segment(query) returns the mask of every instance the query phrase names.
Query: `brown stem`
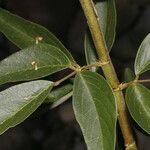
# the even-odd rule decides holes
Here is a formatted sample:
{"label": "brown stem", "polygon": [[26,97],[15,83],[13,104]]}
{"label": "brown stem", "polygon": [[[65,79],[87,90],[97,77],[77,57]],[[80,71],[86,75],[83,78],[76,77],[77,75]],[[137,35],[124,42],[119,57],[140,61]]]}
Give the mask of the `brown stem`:
{"label": "brown stem", "polygon": [[93,64],[89,64],[85,66],[81,67],[81,70],[85,70],[90,69],[93,67],[101,67],[109,63],[110,62],[106,62],[100,63],[102,62],[97,62]]}
{"label": "brown stem", "polygon": [[127,83],[121,83],[118,88],[119,89],[113,90],[116,91],[120,90],[120,91],[126,88],[132,84],[135,83],[149,83],[150,81],[150,79],[140,80],[134,79],[136,80],[131,81]]}
{"label": "brown stem", "polygon": [[73,76],[78,72],[75,71],[71,73],[63,78],[59,80],[54,82],[54,86],[57,86],[61,83]]}
{"label": "brown stem", "polygon": [[134,82],[141,83],[149,83],[150,81],[150,79],[147,79],[143,80],[138,80]]}
{"label": "brown stem", "polygon": [[[94,5],[92,0],[80,0],[81,5],[85,14],[88,24],[90,29],[94,44],[96,48],[100,61],[104,63],[106,62],[110,62],[102,66],[103,71],[107,80],[113,89],[117,89],[118,88],[120,84],[117,77],[115,70],[110,58],[109,53],[107,49],[106,44],[101,31],[100,25],[98,19],[99,19],[95,10]],[[122,91],[118,91],[120,90],[114,92],[115,97],[117,102],[118,114],[118,118],[119,122],[123,135],[125,143],[126,149],[127,150],[137,150],[135,142],[130,125],[127,115],[126,106],[124,100],[124,96],[122,92]]]}

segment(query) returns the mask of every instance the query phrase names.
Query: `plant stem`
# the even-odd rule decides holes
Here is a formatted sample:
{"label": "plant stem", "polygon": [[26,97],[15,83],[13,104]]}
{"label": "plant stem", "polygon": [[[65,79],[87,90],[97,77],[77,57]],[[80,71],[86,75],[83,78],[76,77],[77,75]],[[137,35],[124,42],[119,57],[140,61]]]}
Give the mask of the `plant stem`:
{"label": "plant stem", "polygon": [[118,89],[115,90],[117,91],[118,90],[122,90],[130,86],[131,84],[136,83],[149,83],[150,81],[150,79],[140,80],[134,79],[136,80],[131,81],[127,83],[122,83],[120,84]]}
{"label": "plant stem", "polygon": [[73,76],[78,72],[75,71],[71,73],[63,78],[59,80],[54,82],[54,86],[57,86],[61,83]]}
{"label": "plant stem", "polygon": [[[87,20],[91,33],[99,58],[102,63],[109,62],[102,66],[102,69],[107,80],[113,89],[117,89],[118,88],[120,84],[117,77],[115,70],[110,58],[107,48],[99,23],[102,20],[97,20],[99,19],[95,10],[94,5],[92,0],[80,0],[81,5],[85,14]],[[116,99],[118,111],[118,118],[119,122],[123,135],[125,143],[126,149],[127,150],[137,150],[135,142],[130,125],[127,115],[126,107],[124,99],[124,96],[122,92],[122,91],[117,90],[119,91],[114,91],[114,94]]]}
{"label": "plant stem", "polygon": [[141,83],[149,83],[150,81],[150,79],[147,79],[143,80],[138,80],[134,82]]}
{"label": "plant stem", "polygon": [[102,62],[97,62],[93,64],[89,64],[85,66],[81,67],[81,70],[85,70],[90,69],[93,67],[101,67],[109,63],[110,62],[100,63]]}

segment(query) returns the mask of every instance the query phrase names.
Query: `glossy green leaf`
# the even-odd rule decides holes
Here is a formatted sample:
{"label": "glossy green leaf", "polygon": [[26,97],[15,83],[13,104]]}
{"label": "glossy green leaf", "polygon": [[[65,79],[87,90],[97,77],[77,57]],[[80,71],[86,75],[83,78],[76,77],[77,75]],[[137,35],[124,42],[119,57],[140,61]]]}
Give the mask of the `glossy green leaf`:
{"label": "glossy green leaf", "polygon": [[39,80],[38,81],[34,81],[16,85],[5,90],[1,92],[0,93],[0,135],[8,129],[17,125],[22,122],[39,107],[42,103],[46,97],[48,93],[51,89],[53,85],[53,83],[49,81]]}
{"label": "glossy green leaf", "polygon": [[135,79],[135,75],[133,71],[129,68],[126,68],[124,72],[124,81],[127,82],[133,81]]}
{"label": "glossy green leaf", "polygon": [[24,81],[29,80],[40,78],[51,74],[71,66],[71,63],[69,59],[62,51],[55,47],[47,44],[37,44],[39,45],[35,45],[22,50],[18,52],[13,54],[0,62],[0,84],[2,84],[8,82]]}
{"label": "glossy green leaf", "polygon": [[136,56],[135,63],[135,74],[138,75],[143,73],[149,70],[150,70],[150,34],[148,34],[146,38],[144,40],[140,46]]}
{"label": "glossy green leaf", "polygon": [[[107,1],[103,1],[97,2],[95,6],[97,11],[98,16],[100,19],[100,23],[101,27],[105,40],[108,49],[110,52],[113,45],[115,39],[116,25],[116,15],[115,0],[105,0]],[[96,50],[94,46],[93,41],[89,32],[86,32],[85,38],[85,42],[84,46],[85,48],[85,52],[87,64],[95,63],[97,59],[95,58],[97,58],[95,52],[96,54]],[[92,71],[96,72],[97,68],[92,68]]]}
{"label": "glossy green leaf", "polygon": [[114,150],[115,148],[116,128],[116,124],[117,118],[115,100],[114,96],[110,87],[104,78],[100,75],[96,73],[88,71],[86,71],[78,74],[75,78],[73,90],[73,106],[76,118],[80,126],[83,133],[84,138],[88,148],[88,150]]}
{"label": "glossy green leaf", "polygon": [[74,61],[71,55],[57,38],[50,32],[45,28],[39,25],[26,20],[5,10],[1,8],[0,9],[0,32],[1,32],[11,41],[20,48],[22,49],[30,46],[36,43],[36,39],[37,37],[41,37],[44,38],[40,42],[49,44],[54,46],[58,48],[64,52],[68,57],[70,60]]}
{"label": "glossy green leaf", "polygon": [[[97,62],[96,52],[92,39],[90,35],[91,34],[87,32],[86,31],[84,44],[85,48],[85,52],[86,60],[87,64],[93,64]],[[98,69],[98,67],[92,67],[90,70],[94,72],[96,72]]]}
{"label": "glossy green leaf", "polygon": [[43,102],[46,103],[52,103],[51,108],[54,108],[61,104],[67,100],[72,96],[73,85],[71,84],[67,84],[59,88],[55,89],[49,93],[45,101]]}
{"label": "glossy green leaf", "polygon": [[142,129],[146,131],[146,132],[150,134],[150,90],[143,86],[144,85],[138,84],[134,84],[132,85],[127,89],[126,94],[126,100],[127,106],[131,115],[133,118]]}

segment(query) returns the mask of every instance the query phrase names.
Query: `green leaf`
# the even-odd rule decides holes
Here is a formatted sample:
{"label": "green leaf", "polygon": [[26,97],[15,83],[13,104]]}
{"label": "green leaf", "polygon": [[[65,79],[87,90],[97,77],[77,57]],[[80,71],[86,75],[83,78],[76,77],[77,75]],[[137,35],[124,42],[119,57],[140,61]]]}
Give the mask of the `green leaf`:
{"label": "green leaf", "polygon": [[[93,64],[97,62],[96,51],[91,37],[89,33],[87,32],[86,31],[84,44],[85,48],[85,52],[86,60],[87,64]],[[90,70],[94,72],[96,72],[98,69],[98,67],[92,67]]]}
{"label": "green leaf", "polygon": [[73,87],[73,85],[71,84],[67,84],[63,86],[56,89],[55,89],[49,93],[45,101],[45,103],[52,103],[57,101],[64,96],[72,91]]}
{"label": "green leaf", "polygon": [[133,81],[135,79],[135,75],[133,71],[129,68],[126,68],[124,72],[124,81],[127,82]]}
{"label": "green leaf", "polygon": [[52,104],[50,108],[52,109],[58,106],[66,101],[70,98],[71,98],[71,97],[73,94],[72,90],[71,92],[70,92],[63,96]]}
{"label": "green leaf", "polygon": [[110,51],[113,45],[115,39],[116,27],[116,15],[115,0],[107,0],[105,1],[97,2],[95,6],[98,14],[98,16],[100,19],[100,23],[101,27],[106,43],[108,50]]}
{"label": "green leaf", "polygon": [[135,74],[138,75],[139,75],[149,70],[150,70],[150,34],[148,34],[146,38],[144,40],[140,46],[136,56],[135,63]]}
{"label": "green leaf", "polygon": [[49,93],[45,101],[43,102],[46,103],[53,103],[51,106],[51,108],[55,108],[56,107],[64,102],[72,96],[72,91],[73,87],[72,84],[67,84],[59,88],[55,89]]}
{"label": "green leaf", "polygon": [[54,46],[58,48],[64,52],[68,57],[70,60],[74,62],[74,61],[71,55],[57,38],[50,32],[45,28],[39,25],[26,20],[5,10],[1,8],[0,9],[0,31],[11,41],[20,48],[22,49],[30,46],[34,44],[35,44],[36,40],[37,37],[41,37],[44,39],[41,41],[40,42],[49,44]]}
{"label": "green leaf", "polygon": [[39,107],[42,103],[46,97],[48,93],[51,89],[53,85],[53,83],[49,81],[39,80],[38,81],[34,81],[16,85],[5,90],[1,92],[0,93],[0,135],[8,129],[17,125],[22,122]]}
{"label": "green leaf", "polygon": [[138,125],[144,130],[148,133],[150,134],[150,90],[144,87],[143,85],[139,84],[134,84],[129,87],[128,88],[126,92],[126,100],[127,106],[131,115]]}
{"label": "green leaf", "polygon": [[22,50],[18,52],[13,54],[0,62],[0,84],[5,84],[3,83],[10,82],[23,81],[35,79],[43,77],[51,74],[71,66],[71,63],[69,59],[62,51],[55,47],[47,44],[37,44],[39,45],[35,45]]}
{"label": "green leaf", "polygon": [[78,74],[75,78],[73,90],[73,106],[76,118],[80,126],[84,136],[86,144],[87,144],[88,150],[113,150],[115,149],[116,129],[116,123],[117,119],[115,99],[111,89],[110,87],[104,78],[100,75],[96,73],[88,71],[86,71]]}
{"label": "green leaf", "polygon": [[[108,49],[110,52],[113,45],[115,39],[116,25],[116,15],[115,0],[105,0],[107,1],[103,1],[97,2],[95,6],[98,14],[98,16],[100,19],[100,24],[105,40]],[[91,35],[87,30],[85,37],[85,42],[84,46],[85,48],[85,52],[87,64],[95,63],[97,59],[96,58],[96,50],[94,46],[93,41],[91,37]],[[92,71],[96,71],[97,69],[98,68],[93,68]]]}

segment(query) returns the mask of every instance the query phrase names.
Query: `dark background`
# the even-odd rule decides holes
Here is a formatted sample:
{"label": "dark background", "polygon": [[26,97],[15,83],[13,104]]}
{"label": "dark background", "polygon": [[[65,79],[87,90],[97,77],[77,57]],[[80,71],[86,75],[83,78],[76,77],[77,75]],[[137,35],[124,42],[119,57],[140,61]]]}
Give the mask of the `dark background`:
{"label": "dark background", "polygon": [[[7,131],[6,133],[0,136],[0,150],[87,150],[80,130],[78,125],[75,120],[70,100],[64,104],[53,110],[48,110],[49,106],[44,105],[40,107],[40,109],[24,122],[16,127]],[[78,0],[24,0],[26,1],[18,0],[0,0],[0,5],[4,8],[25,18],[32,21],[40,24],[46,27],[56,35],[70,51],[81,65],[85,63],[83,46],[84,34],[87,27],[86,22],[79,3]],[[120,81],[123,81],[123,73],[125,68],[128,67],[133,68],[134,59],[138,48],[141,42],[144,38],[150,31],[150,0],[117,0],[117,8],[118,16],[117,31],[116,40],[113,48],[111,52],[111,56],[118,74]],[[137,140],[139,144],[139,150],[149,150],[150,142],[150,137],[147,135],[131,120],[131,122],[134,127],[135,135],[137,135]],[[2,59],[13,53],[19,50],[11,43],[0,33],[0,58]],[[54,78],[59,78],[65,74],[63,72],[55,75],[54,74]],[[142,78],[149,78],[150,74],[146,73]],[[118,139],[120,140],[121,135],[118,131]],[[122,150],[121,145],[118,145],[118,149]],[[10,85],[4,85],[1,89],[6,87]]]}

